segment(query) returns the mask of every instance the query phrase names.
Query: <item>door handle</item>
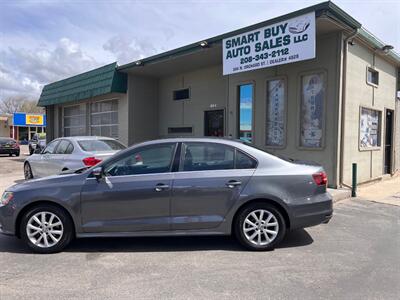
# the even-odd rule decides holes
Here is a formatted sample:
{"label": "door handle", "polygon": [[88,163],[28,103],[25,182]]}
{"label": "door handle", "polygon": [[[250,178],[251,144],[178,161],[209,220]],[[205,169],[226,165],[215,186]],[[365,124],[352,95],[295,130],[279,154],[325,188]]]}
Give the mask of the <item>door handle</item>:
{"label": "door handle", "polygon": [[228,186],[230,188],[235,188],[236,186],[240,186],[242,183],[239,181],[234,180],[230,180],[227,184],[226,182],[226,186]]}
{"label": "door handle", "polygon": [[169,185],[164,184],[160,183],[156,185],[155,190],[156,192],[160,192],[164,190],[169,188]]}

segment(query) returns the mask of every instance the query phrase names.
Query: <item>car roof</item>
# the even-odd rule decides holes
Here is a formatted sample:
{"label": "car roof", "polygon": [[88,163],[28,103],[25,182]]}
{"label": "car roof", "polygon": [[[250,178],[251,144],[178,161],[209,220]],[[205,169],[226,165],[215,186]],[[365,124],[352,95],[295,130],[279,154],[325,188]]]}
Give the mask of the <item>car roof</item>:
{"label": "car roof", "polygon": [[243,140],[226,137],[174,137],[172,138],[167,138],[151,140],[136,144],[137,145],[149,145],[161,143],[166,143],[170,142],[174,143],[179,142],[203,142],[218,143],[235,146],[239,147],[247,144]]}
{"label": "car roof", "polygon": [[4,140],[15,141],[13,138],[7,137],[0,137],[0,140]]}
{"label": "car roof", "polygon": [[62,139],[66,139],[75,141],[88,140],[116,140],[116,139],[108,137],[96,136],[72,136],[68,137],[63,137],[57,138],[57,140]]}

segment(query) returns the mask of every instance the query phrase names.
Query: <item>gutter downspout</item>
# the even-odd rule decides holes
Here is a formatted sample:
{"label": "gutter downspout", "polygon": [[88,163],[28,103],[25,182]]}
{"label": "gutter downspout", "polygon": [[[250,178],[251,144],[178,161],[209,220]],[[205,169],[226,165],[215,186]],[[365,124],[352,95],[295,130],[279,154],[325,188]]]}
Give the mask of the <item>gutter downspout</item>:
{"label": "gutter downspout", "polygon": [[342,76],[342,96],[341,117],[341,121],[340,152],[340,174],[339,184],[342,188],[344,184],[344,160],[343,158],[344,154],[345,126],[346,99],[346,93],[347,71],[347,59],[348,47],[349,41],[358,35],[360,28],[356,28],[349,36],[345,38],[343,47]]}

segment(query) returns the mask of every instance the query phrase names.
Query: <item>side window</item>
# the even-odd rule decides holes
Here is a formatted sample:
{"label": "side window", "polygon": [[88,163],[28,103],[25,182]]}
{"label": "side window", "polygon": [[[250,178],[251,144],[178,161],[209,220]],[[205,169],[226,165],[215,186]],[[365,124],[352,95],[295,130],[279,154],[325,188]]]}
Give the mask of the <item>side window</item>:
{"label": "side window", "polygon": [[49,143],[45,149],[43,153],[46,154],[53,154],[55,149],[59,142],[60,141],[54,141],[50,143]]}
{"label": "side window", "polygon": [[121,176],[142,174],[163,173],[170,172],[171,164],[176,144],[174,143],[169,143],[165,144],[161,144],[143,147],[132,151],[119,160],[112,163],[104,168],[105,174],[108,176]]}
{"label": "side window", "polygon": [[256,168],[257,164],[257,161],[240,151],[238,150],[236,150],[236,158],[235,165],[236,169],[252,169]]}
{"label": "side window", "polygon": [[65,140],[61,140],[59,144],[56,149],[55,154],[65,154],[66,151],[70,143],[69,141]]}
{"label": "side window", "polygon": [[73,152],[74,148],[72,144],[73,143],[69,143],[69,144],[65,152],[65,154],[71,154]]}
{"label": "side window", "polygon": [[228,146],[220,144],[214,143],[195,143],[185,143],[183,162],[183,166],[181,166],[182,171],[192,171],[215,170],[219,170],[234,169],[234,149]]}

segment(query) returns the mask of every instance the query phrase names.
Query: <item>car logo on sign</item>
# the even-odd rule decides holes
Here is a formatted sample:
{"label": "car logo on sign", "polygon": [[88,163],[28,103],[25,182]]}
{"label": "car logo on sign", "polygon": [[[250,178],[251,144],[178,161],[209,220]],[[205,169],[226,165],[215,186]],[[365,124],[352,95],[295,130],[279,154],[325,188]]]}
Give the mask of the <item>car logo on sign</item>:
{"label": "car logo on sign", "polygon": [[304,18],[304,19],[297,20],[289,24],[289,32],[293,33],[294,34],[298,34],[303,32],[307,30],[310,25],[310,21],[308,18]]}

